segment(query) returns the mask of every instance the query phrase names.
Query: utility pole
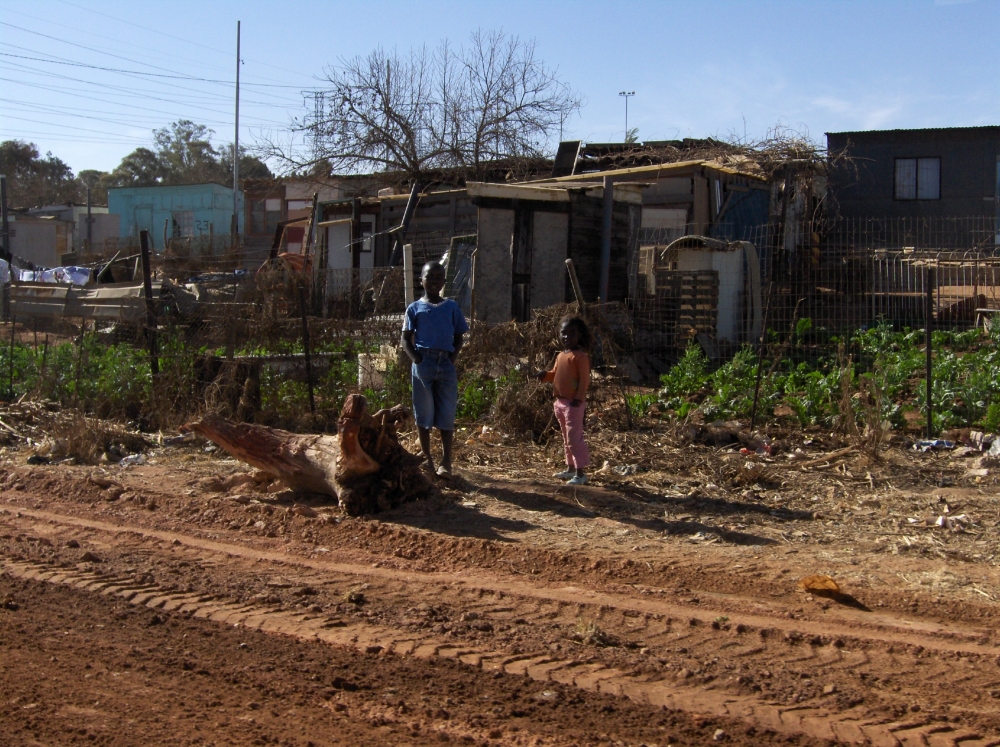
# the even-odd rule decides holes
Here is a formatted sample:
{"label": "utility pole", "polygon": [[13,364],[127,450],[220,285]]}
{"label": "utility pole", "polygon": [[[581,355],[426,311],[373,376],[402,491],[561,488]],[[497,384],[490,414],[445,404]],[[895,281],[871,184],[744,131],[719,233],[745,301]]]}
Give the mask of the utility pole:
{"label": "utility pole", "polygon": [[628,123],[628,99],[635,95],[635,91],[623,91],[618,94],[625,98],[625,138],[627,142],[629,134]]}
{"label": "utility pole", "polygon": [[91,187],[87,186],[87,221],[86,244],[86,253],[90,253],[92,250],[92,220]]}
{"label": "utility pole", "polygon": [[2,220],[2,234],[0,234],[0,241],[2,241],[2,245],[0,245],[0,259],[4,259],[10,264],[12,260],[10,241],[10,235],[8,217],[7,190],[7,179],[5,175],[0,175],[0,220]]}
{"label": "utility pole", "polygon": [[240,20],[237,24],[236,84],[235,95],[235,123],[233,157],[233,212],[231,238],[232,247],[235,249],[239,232],[238,217],[239,175],[239,112],[240,90],[239,86],[240,74]]}

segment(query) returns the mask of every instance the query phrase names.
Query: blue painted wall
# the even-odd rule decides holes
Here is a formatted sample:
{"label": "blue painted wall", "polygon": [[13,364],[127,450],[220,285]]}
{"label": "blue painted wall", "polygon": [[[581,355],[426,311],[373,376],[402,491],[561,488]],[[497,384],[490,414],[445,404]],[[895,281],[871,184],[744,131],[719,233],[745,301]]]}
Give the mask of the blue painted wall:
{"label": "blue painted wall", "polygon": [[[191,231],[193,237],[208,236],[211,230],[216,235],[230,235],[233,202],[232,189],[216,184],[127,188],[113,188],[108,190],[108,213],[120,216],[120,238],[133,237],[138,238],[140,230],[145,229],[150,232],[155,247],[160,250],[163,236],[164,222],[168,221],[168,236],[172,237],[174,213],[192,212]],[[239,225],[244,226],[244,200],[242,190],[238,198]]]}

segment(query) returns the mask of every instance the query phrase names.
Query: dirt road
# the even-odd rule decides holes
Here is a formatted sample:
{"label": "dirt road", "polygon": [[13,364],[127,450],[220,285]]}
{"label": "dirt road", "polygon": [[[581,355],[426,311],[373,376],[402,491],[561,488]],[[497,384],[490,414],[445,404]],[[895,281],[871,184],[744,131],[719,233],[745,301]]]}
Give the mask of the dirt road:
{"label": "dirt road", "polygon": [[[248,744],[420,744],[452,741],[491,744],[749,744],[1000,745],[1000,640],[996,636],[998,578],[993,564],[866,550],[864,535],[851,547],[817,541],[816,514],[789,508],[765,521],[813,538],[794,543],[768,540],[767,527],[740,520],[734,500],[727,527],[708,532],[698,516],[685,519],[686,531],[649,517],[628,492],[601,487],[571,492],[529,474],[511,478],[469,469],[445,498],[362,520],[346,518],[325,506],[296,504],[290,496],[264,493],[237,476],[239,465],[187,452],[135,469],[6,466],[0,481],[0,742],[14,744]],[[834,600],[796,590],[801,575],[831,572],[847,593]]]}

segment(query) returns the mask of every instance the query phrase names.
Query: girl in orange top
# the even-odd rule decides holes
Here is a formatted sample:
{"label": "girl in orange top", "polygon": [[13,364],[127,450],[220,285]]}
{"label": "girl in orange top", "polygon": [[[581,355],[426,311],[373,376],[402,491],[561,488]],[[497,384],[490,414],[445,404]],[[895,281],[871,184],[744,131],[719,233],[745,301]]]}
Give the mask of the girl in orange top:
{"label": "girl in orange top", "polygon": [[553,369],[536,374],[541,381],[552,382],[555,397],[554,410],[563,436],[567,469],[553,476],[567,480],[569,485],[582,485],[588,483],[584,470],[589,464],[589,451],[584,439],[584,417],[586,405],[585,399],[590,377],[590,361],[586,350],[591,344],[591,333],[585,321],[580,316],[565,316],[560,323],[560,339],[564,349],[557,357]]}

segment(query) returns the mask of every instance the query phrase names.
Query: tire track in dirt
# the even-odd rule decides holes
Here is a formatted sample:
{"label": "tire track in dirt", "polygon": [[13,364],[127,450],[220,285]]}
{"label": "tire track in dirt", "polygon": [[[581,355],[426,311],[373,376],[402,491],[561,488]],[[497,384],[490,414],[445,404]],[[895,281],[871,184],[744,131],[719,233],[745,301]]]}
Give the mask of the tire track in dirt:
{"label": "tire track in dirt", "polygon": [[[104,595],[113,595],[150,608],[191,613],[195,617],[306,639],[316,639],[368,653],[386,652],[423,658],[444,657],[489,671],[526,676],[541,682],[559,682],[591,691],[626,697],[638,703],[738,719],[780,732],[877,745],[1000,745],[997,735],[966,730],[955,724],[915,713],[908,718],[873,717],[869,709],[857,707],[841,709],[805,704],[771,704],[761,697],[733,692],[717,683],[685,684],[638,675],[587,656],[573,658],[547,651],[511,652],[371,623],[345,623],[297,612],[276,611],[260,605],[229,602],[194,592],[182,593],[149,584],[24,561],[4,562],[4,569],[12,575],[68,585]],[[688,617],[689,623],[683,637],[692,650],[704,647],[717,653],[720,647],[699,631],[712,626],[690,624],[690,620],[707,621],[713,612],[650,600],[624,598],[577,589],[546,589],[515,581],[476,579],[472,587],[461,574],[404,572],[294,557],[174,533],[131,528],[45,512],[21,509],[22,516],[113,534],[125,532],[146,539],[179,543],[203,565],[221,555],[278,562],[336,576],[376,579],[428,586],[462,582],[459,593],[469,597],[484,589],[510,594],[504,603],[480,602],[481,615],[516,615],[528,624],[542,625],[564,617],[583,602],[607,614],[624,612]],[[778,627],[799,656],[786,660],[804,670],[821,666],[839,666],[850,669],[870,662],[864,651],[843,653],[837,645],[807,638],[802,629],[817,627],[812,622],[751,618],[772,636]],[[992,648],[961,640],[970,637],[958,630],[951,641],[897,630],[894,637],[883,630],[871,640],[938,651],[945,654],[996,653]],[[669,622],[639,616],[647,645],[655,645],[658,636],[679,640]],[[727,642],[731,657],[753,657],[760,644],[737,640]],[[947,668],[932,667],[922,676],[940,680]],[[855,628],[843,632],[854,641],[859,631]],[[469,600],[464,601],[468,609],[477,609]]]}
{"label": "tire track in dirt", "polygon": [[[123,533],[187,546],[219,555],[294,565],[315,570],[362,578],[372,578],[420,584],[463,584],[471,588],[517,595],[537,600],[542,603],[585,605],[625,610],[640,614],[654,614],[697,619],[700,623],[710,624],[725,613],[723,609],[700,603],[695,607],[654,599],[627,596],[572,586],[554,587],[534,585],[522,580],[500,577],[477,570],[475,574],[433,571],[407,571],[390,568],[322,560],[213,540],[182,533],[80,518],[41,510],[0,506],[0,514],[21,515],[45,521],[116,534]],[[971,629],[966,626],[906,619],[871,612],[867,624],[841,624],[827,621],[791,620],[743,612],[738,621],[753,628],[767,628],[799,636],[818,636],[822,639],[837,638],[857,638],[860,633],[868,640],[930,648],[957,653],[1000,656],[1000,646],[984,640],[982,630]],[[710,593],[701,595],[707,601],[738,601],[734,596]]]}

